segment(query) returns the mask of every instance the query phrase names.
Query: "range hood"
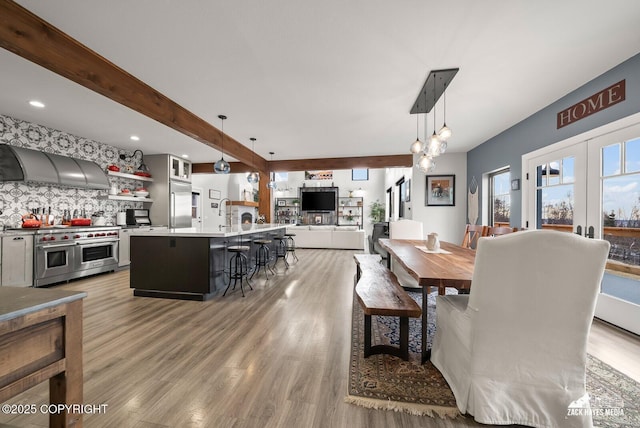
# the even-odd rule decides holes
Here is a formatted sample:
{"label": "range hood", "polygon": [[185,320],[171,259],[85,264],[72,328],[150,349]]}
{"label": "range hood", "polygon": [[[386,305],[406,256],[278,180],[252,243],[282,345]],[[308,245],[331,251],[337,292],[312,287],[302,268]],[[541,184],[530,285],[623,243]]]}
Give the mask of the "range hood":
{"label": "range hood", "polygon": [[12,146],[5,144],[0,144],[0,181],[17,181],[46,183],[71,187],[97,189],[106,189],[110,187],[108,178],[104,171],[94,162]]}

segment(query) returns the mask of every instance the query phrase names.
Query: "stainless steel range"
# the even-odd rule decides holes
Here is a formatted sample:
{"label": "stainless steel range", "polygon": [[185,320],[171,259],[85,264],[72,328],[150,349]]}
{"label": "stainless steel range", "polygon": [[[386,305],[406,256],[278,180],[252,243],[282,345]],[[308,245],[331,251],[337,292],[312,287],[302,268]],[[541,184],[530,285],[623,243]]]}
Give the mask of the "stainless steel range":
{"label": "stainless steel range", "polygon": [[60,282],[95,274],[116,270],[118,263],[119,227],[115,226],[97,226],[95,227],[73,227],[45,229],[40,229],[35,232],[34,286],[40,286]]}

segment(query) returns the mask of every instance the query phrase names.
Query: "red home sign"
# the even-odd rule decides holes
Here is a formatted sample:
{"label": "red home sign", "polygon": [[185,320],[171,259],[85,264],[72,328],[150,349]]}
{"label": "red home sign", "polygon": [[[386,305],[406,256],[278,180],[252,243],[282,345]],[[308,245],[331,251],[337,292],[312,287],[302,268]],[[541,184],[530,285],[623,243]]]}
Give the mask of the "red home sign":
{"label": "red home sign", "polygon": [[625,100],[625,79],[615,84],[568,108],[558,113],[557,114],[557,129],[561,128],[586,117]]}

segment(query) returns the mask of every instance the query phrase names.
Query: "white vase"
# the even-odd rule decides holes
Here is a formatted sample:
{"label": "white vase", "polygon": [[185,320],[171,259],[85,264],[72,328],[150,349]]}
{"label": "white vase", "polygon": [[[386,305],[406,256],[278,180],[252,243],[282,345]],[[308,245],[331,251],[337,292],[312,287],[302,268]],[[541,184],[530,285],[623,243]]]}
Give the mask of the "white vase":
{"label": "white vase", "polygon": [[438,251],[440,247],[440,245],[437,233],[429,233],[427,236],[427,240],[426,245],[427,249],[431,251]]}

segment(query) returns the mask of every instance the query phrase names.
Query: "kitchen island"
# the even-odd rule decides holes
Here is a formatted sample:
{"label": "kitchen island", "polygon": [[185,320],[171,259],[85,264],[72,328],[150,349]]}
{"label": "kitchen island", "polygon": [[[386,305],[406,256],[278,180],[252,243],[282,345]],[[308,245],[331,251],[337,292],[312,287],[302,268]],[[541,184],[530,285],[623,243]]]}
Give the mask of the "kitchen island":
{"label": "kitchen island", "polygon": [[188,300],[206,300],[223,292],[228,282],[229,256],[226,248],[233,245],[245,245],[251,248],[247,255],[253,264],[257,245],[252,242],[257,239],[269,239],[273,241],[270,246],[271,254],[275,253],[275,242],[272,238],[284,235],[286,226],[277,224],[247,224],[228,227],[224,229],[211,229],[183,228],[140,232],[132,231],[130,239],[131,264],[130,269],[130,285],[135,296],[181,299]]}

